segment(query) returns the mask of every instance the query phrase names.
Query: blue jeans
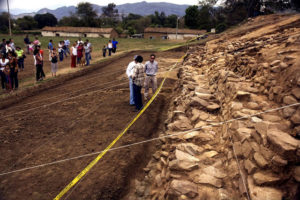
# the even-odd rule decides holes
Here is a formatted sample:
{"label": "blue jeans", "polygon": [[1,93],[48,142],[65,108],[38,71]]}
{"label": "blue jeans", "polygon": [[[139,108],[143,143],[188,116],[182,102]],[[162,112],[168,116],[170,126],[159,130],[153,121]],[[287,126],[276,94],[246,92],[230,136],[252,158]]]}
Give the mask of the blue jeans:
{"label": "blue jeans", "polygon": [[133,85],[132,78],[129,78],[129,82],[130,94],[130,105],[134,105],[135,104],[134,100],[134,96]]}
{"label": "blue jeans", "polygon": [[89,61],[90,59],[90,53],[85,53],[86,64],[87,66],[91,63]]}

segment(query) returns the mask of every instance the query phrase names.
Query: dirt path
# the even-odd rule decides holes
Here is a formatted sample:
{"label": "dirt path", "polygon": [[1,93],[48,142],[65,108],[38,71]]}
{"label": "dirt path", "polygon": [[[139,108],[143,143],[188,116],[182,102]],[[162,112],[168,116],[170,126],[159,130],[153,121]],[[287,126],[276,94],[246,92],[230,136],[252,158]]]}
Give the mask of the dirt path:
{"label": "dirt path", "polygon": [[[16,104],[0,111],[1,124],[0,147],[0,172],[5,172],[80,155],[103,150],[125,127],[136,114],[133,108],[129,106],[129,98],[128,81],[125,75],[125,70],[133,55],[119,59],[115,62],[90,73],[67,82],[55,88],[43,91],[38,94],[27,98]],[[119,199],[126,191],[130,178],[147,159],[144,153],[153,149],[153,144],[147,144],[110,152],[96,165],[74,190],[68,199],[113,199]],[[0,177],[0,199],[34,199],[52,199],[96,156],[91,156],[42,168],[6,175]],[[154,137],[161,128],[165,117],[164,110],[168,108],[167,96],[171,94],[164,94],[159,96],[146,112],[121,140],[116,146],[124,145]],[[161,71],[165,71],[170,66],[176,62],[183,54],[182,52],[164,52],[157,55]],[[172,86],[172,80],[168,80],[166,86]],[[146,60],[150,53],[143,53]]]}

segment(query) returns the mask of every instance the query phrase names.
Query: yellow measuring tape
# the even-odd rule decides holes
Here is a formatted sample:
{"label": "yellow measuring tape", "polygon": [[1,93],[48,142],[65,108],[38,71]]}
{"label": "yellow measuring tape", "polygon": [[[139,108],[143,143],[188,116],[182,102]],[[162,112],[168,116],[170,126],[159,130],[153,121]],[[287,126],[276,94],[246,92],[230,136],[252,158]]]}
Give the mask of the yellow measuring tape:
{"label": "yellow measuring tape", "polygon": [[[165,76],[159,87],[156,91],[152,97],[138,114],[129,124],[118,136],[110,145],[106,147],[106,149],[99,154],[92,162],[90,162],[88,166],[84,169],[67,185],[54,199],[54,200],[58,200],[62,198],[62,196],[68,192],[82,177],[86,175],[89,171],[107,152],[127,131],[135,122],[143,113],[151,104],[154,100],[160,91],[167,77],[168,76]],[[176,65],[176,64],[171,68],[168,70],[171,71]],[[182,58],[186,55],[182,56],[180,60],[184,59]]]}

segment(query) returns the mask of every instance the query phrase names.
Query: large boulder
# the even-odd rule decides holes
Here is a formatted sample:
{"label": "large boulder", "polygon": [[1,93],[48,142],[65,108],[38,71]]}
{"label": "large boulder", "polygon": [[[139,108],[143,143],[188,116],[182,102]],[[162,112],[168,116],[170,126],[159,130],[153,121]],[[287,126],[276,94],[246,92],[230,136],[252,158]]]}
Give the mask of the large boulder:
{"label": "large boulder", "polygon": [[268,185],[276,183],[279,181],[280,181],[280,177],[270,172],[260,171],[262,172],[256,172],[253,176],[254,182],[258,185]]}
{"label": "large boulder", "polygon": [[272,129],[267,131],[267,138],[274,150],[275,151],[276,151],[281,155],[286,158],[293,158],[295,155],[297,148],[299,148],[299,140],[295,139],[287,133],[279,130],[277,129]]}
{"label": "large boulder", "polygon": [[179,196],[184,195],[190,198],[195,198],[198,194],[198,186],[196,184],[186,180],[172,180],[168,193],[171,194],[175,194],[173,195]]}
{"label": "large boulder", "polygon": [[264,187],[256,186],[254,183],[253,179],[249,176],[248,177],[248,183],[249,193],[252,200],[282,200],[283,194],[280,190],[274,188],[268,187]]}

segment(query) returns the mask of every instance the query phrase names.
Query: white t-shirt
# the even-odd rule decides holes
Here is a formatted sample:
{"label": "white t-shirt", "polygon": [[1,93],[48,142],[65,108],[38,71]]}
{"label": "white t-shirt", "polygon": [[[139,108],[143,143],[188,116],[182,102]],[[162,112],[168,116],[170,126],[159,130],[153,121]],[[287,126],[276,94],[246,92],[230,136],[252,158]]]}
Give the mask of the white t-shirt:
{"label": "white t-shirt", "polygon": [[109,49],[113,48],[112,43],[108,43],[108,47]]}
{"label": "white t-shirt", "polygon": [[133,60],[132,62],[130,62],[127,68],[126,73],[129,78],[132,74],[133,70],[133,69],[136,64],[135,60],[134,62]]}
{"label": "white t-shirt", "polygon": [[76,47],[72,47],[72,55],[77,56],[77,48]]}
{"label": "white t-shirt", "polygon": [[3,71],[5,67],[9,62],[8,58],[7,60],[6,58],[4,61],[1,59],[0,60],[0,70]]}

